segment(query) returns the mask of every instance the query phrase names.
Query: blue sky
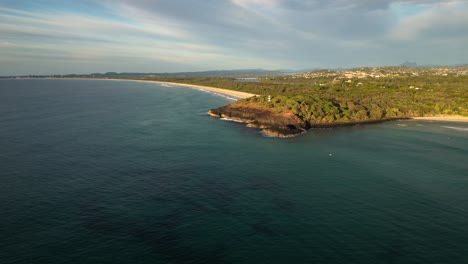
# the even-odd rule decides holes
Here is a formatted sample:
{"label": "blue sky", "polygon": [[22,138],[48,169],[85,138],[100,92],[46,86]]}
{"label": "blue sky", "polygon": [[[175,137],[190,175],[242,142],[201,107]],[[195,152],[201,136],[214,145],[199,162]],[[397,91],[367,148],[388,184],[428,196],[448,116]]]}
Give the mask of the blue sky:
{"label": "blue sky", "polygon": [[120,72],[166,72],[256,68],[273,69],[298,69],[319,67],[327,68],[365,66],[398,65],[407,60],[423,64],[451,64],[468,63],[468,4],[466,0],[200,0],[76,0],[72,1],[62,0],[0,0],[0,75],[88,73],[113,71]]}

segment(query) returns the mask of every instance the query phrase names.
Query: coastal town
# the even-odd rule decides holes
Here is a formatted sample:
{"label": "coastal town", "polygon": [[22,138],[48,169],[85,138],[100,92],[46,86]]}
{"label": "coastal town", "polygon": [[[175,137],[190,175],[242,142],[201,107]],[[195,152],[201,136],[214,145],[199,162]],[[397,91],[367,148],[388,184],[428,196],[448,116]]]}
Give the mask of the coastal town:
{"label": "coastal town", "polygon": [[424,75],[443,76],[451,76],[455,77],[460,76],[468,76],[468,66],[464,66],[454,67],[394,67],[390,66],[386,67],[371,67],[359,68],[348,70],[339,71],[337,70],[319,70],[311,72],[295,74],[284,78],[287,79],[293,79],[302,78],[309,79],[325,77],[330,77],[338,79],[353,79],[376,78],[384,78],[407,77]]}

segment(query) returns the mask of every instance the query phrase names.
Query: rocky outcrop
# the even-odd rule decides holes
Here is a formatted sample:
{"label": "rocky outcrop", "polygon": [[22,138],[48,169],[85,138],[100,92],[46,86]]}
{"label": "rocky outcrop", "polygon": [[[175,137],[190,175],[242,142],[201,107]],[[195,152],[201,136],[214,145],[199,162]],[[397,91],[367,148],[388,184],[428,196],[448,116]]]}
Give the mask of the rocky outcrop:
{"label": "rocky outcrop", "polygon": [[250,127],[260,129],[263,134],[276,137],[291,137],[305,132],[308,128],[307,124],[300,119],[291,112],[277,112],[276,109],[263,108],[251,103],[242,102],[242,103],[237,102],[219,108],[210,110],[208,114],[213,117],[222,118],[246,123]]}
{"label": "rocky outcrop", "polygon": [[405,119],[407,118],[394,118],[346,122],[312,122],[308,120],[303,120],[298,117],[291,111],[284,109],[263,107],[254,103],[242,101],[238,101],[216,109],[211,109],[208,113],[210,116],[223,119],[246,123],[248,127],[259,129],[264,135],[275,137],[293,137],[304,133],[311,128],[326,128],[350,126],[362,124],[371,124],[394,120]]}

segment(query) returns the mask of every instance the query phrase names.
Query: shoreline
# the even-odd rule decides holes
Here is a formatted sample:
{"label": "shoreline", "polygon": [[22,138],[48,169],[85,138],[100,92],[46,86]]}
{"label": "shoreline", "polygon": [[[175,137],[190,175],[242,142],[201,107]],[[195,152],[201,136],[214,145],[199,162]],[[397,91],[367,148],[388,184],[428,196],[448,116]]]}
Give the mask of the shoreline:
{"label": "shoreline", "polygon": [[454,122],[459,122],[468,123],[468,117],[464,116],[456,115],[442,115],[438,116],[418,117],[413,117],[410,119],[416,120],[435,121]]}
{"label": "shoreline", "polygon": [[[232,110],[225,114],[223,111],[214,114],[213,110],[218,110],[226,107],[231,104],[215,109],[208,110],[208,115],[226,120],[245,123],[249,126],[260,130],[265,135],[273,137],[293,137],[304,133],[310,129],[331,128],[335,127],[352,126],[356,125],[378,123],[397,120],[409,120],[430,121],[453,122],[468,123],[468,117],[459,115],[440,115],[420,117],[401,118],[397,118],[374,120],[369,120],[356,122],[342,123],[333,123],[311,124],[307,127],[307,125],[299,123],[293,125],[283,124],[271,124],[270,120],[264,124],[250,115],[247,119],[243,114],[241,119],[232,115]],[[220,96],[236,101],[242,99],[253,97],[258,95],[250,93],[201,85],[173,82],[161,81],[153,80],[133,79],[103,78],[44,78],[47,79],[56,79],[89,80],[118,81],[127,81],[136,82],[155,83],[169,88],[172,87],[176,87],[189,88],[211,93]],[[243,113],[246,109],[242,108]],[[294,129],[290,129],[291,125]]]}
{"label": "shoreline", "polygon": [[63,79],[86,80],[92,80],[125,81],[140,82],[151,83],[155,83],[170,86],[168,87],[175,86],[189,88],[198,90],[212,93],[221,96],[229,98],[236,100],[248,98],[259,95],[255,94],[238,91],[232,90],[201,85],[171,82],[153,80],[133,79],[124,79],[106,78],[108,79],[102,78],[49,78],[52,79]]}
{"label": "shoreline", "polygon": [[[179,83],[173,82],[153,81],[149,80],[148,82],[154,82],[160,84],[171,85],[189,88],[210,92],[221,95],[235,98],[236,100],[248,98],[253,97],[258,95],[250,93],[249,93],[232,90],[226,89],[207,86],[191,84]],[[143,82],[145,82],[144,79]]]}
{"label": "shoreline", "polygon": [[[189,88],[211,93],[220,96],[225,97],[229,99],[233,99],[235,101],[256,96],[260,96],[259,95],[251,93],[244,92],[227,89],[208,86],[193,84],[182,83],[152,80],[136,79],[129,79],[107,78],[59,78],[47,77],[45,78],[23,78],[26,79],[43,79],[66,80],[92,80],[115,81],[127,81],[136,82],[155,83],[169,86],[173,86]],[[11,78],[12,80],[16,80],[15,78]]]}
{"label": "shoreline", "polygon": [[292,138],[307,133],[308,131],[320,129],[328,129],[348,127],[363,125],[369,125],[395,121],[410,120],[412,118],[391,118],[366,120],[347,122],[315,123],[311,124],[307,123],[292,123],[288,124],[281,120],[276,124],[272,124],[270,119],[265,123],[254,116],[245,116],[241,114],[241,116],[236,116],[232,114],[239,114],[233,109],[227,110],[225,113],[223,109],[227,106],[225,106],[218,108],[209,110],[208,115],[214,118],[218,118],[222,120],[244,123],[246,126],[258,130],[262,134],[269,137],[284,138]]}

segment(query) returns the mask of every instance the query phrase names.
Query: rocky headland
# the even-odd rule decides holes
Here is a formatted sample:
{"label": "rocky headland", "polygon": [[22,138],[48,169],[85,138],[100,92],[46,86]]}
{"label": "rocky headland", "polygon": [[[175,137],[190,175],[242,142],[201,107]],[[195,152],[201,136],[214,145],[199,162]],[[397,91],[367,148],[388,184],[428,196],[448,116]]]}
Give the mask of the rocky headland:
{"label": "rocky headland", "polygon": [[265,108],[249,102],[238,101],[219,108],[211,109],[208,113],[210,116],[218,118],[223,118],[234,121],[246,123],[249,127],[260,129],[263,134],[276,137],[291,137],[305,132],[309,128],[307,124],[300,119],[291,112],[283,112],[273,108]]}
{"label": "rocky headland", "polygon": [[[277,137],[292,137],[303,133],[312,128],[326,128],[375,123],[392,120],[412,118],[419,118],[426,120],[467,122],[468,114],[468,66],[463,65],[455,67],[398,67],[360,68],[344,70],[318,70],[306,73],[257,76],[253,78],[234,76],[188,76],[184,75],[164,76],[157,75],[119,76],[117,80],[127,80],[156,82],[165,87],[184,87],[196,89],[240,100],[222,107],[210,110],[209,114],[214,117],[246,123],[250,127],[256,128],[266,135]],[[102,76],[87,75],[74,77],[111,80],[111,76]],[[73,76],[60,76],[67,79]]]}
{"label": "rocky headland", "polygon": [[293,137],[304,133],[311,128],[326,128],[350,126],[361,124],[371,124],[394,120],[405,119],[407,118],[387,118],[374,120],[370,120],[347,122],[315,122],[308,120],[304,120],[299,117],[292,111],[286,109],[271,107],[265,107],[252,102],[242,100],[218,108],[209,110],[208,113],[212,117],[239,122],[246,123],[248,127],[259,129],[263,134],[268,136],[285,138],[289,137]]}

